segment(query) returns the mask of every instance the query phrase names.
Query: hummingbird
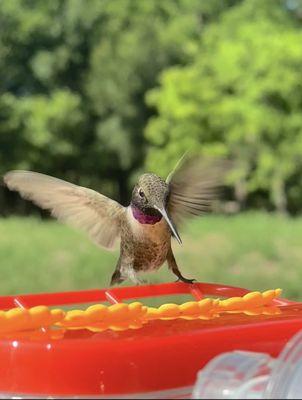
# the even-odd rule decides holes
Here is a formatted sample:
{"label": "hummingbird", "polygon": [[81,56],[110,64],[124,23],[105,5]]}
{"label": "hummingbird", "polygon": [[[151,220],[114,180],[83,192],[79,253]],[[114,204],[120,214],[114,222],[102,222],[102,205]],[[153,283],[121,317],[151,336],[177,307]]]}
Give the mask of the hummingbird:
{"label": "hummingbird", "polygon": [[31,201],[42,208],[51,211],[51,215],[68,224],[85,231],[96,244],[108,249],[112,249],[116,241],[120,239],[120,252],[116,267],[111,279],[111,285],[118,284],[129,278],[135,284],[143,283],[138,274],[144,272],[156,271],[167,261],[168,267],[181,282],[192,283],[195,279],[189,279],[183,276],[179,269],[171,247],[171,239],[175,238],[180,245],[182,243],[178,230],[178,226],[191,217],[196,217],[210,210],[213,203],[217,197],[225,170],[225,162],[216,159],[209,162],[199,156],[182,158],[165,180],[153,173],[145,173],[141,175],[133,189],[130,204],[126,207],[96,191],[53,177],[36,172],[20,170],[10,171],[4,175],[4,182],[10,190],[18,191],[23,198]]}

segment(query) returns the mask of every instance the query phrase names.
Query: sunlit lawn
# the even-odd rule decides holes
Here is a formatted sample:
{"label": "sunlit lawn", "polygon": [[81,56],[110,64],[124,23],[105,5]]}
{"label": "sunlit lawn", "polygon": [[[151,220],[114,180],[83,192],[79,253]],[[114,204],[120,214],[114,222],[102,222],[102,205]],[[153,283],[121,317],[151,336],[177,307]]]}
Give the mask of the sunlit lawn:
{"label": "sunlit lawn", "polygon": [[[230,284],[257,290],[280,287],[284,289],[284,296],[293,299],[302,299],[302,219],[289,219],[267,214],[252,213],[233,216],[207,216],[190,224],[183,233],[183,246],[174,243],[175,254],[184,276],[196,278],[201,281]],[[116,262],[118,253],[105,251],[92,244],[83,234],[54,221],[46,222],[31,218],[0,219],[0,294],[7,294],[93,288],[108,286]],[[158,273],[149,274],[145,277],[151,282],[175,281],[174,277],[164,265]]]}

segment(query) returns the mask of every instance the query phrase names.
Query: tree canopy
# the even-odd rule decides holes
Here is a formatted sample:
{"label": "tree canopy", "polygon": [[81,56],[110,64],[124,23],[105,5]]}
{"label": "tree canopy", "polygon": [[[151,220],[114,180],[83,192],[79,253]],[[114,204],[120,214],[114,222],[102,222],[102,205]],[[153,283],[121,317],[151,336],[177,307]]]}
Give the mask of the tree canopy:
{"label": "tree canopy", "polygon": [[301,88],[302,38],[301,21],[286,8],[286,4],[274,0],[262,2],[257,0],[247,0],[236,6],[225,11],[219,19],[206,27],[200,41],[196,46],[192,59],[186,66],[174,66],[166,70],[161,74],[159,87],[150,91],[147,95],[148,104],[157,108],[158,115],[150,119],[146,132],[147,137],[154,147],[149,153],[147,162],[151,169],[168,171],[182,153],[189,148],[199,148],[202,153],[227,156],[236,161],[237,168],[233,176],[233,183],[237,199],[242,203],[247,202],[275,208],[282,212],[290,208],[300,208],[302,168],[302,92]]}
{"label": "tree canopy", "polygon": [[[235,197],[243,206],[273,208],[282,211],[300,211],[301,192],[302,114],[301,67],[302,59],[301,0],[215,0],[211,1],[189,0],[142,0],[7,0],[0,2],[0,173],[16,168],[29,169],[46,173],[92,187],[127,204],[129,191],[138,174],[146,168],[165,176],[181,155],[190,148],[211,155],[223,155],[235,160],[237,167],[229,182]],[[2,191],[1,207],[4,213],[12,198]]]}

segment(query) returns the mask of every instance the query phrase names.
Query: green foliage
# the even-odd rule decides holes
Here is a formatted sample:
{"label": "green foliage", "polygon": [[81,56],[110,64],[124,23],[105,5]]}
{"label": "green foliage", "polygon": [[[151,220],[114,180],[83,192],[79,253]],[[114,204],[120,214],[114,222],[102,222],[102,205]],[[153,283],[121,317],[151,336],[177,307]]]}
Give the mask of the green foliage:
{"label": "green foliage", "polygon": [[23,153],[9,148],[16,156],[0,155],[7,160],[0,165],[1,173],[10,168],[29,168],[61,176],[91,186],[102,186],[104,192],[125,201],[131,177],[143,164],[146,142],[142,131],[151,112],[144,102],[145,91],[155,86],[158,75],[165,67],[182,61],[188,52],[192,38],[199,36],[202,26],[199,17],[203,7],[198,0],[167,0],[161,4],[154,0],[147,1],[133,0],[71,0],[46,2],[42,0],[13,0],[1,2],[0,7],[0,102],[6,105],[1,115],[0,142],[10,142],[6,146],[16,147],[6,136],[20,138],[20,146],[24,149]]}
{"label": "green foliage", "polygon": [[[235,197],[242,204],[294,211],[300,210],[301,187],[302,119],[300,110],[302,105],[301,76],[302,47],[301,15],[302,5],[301,0],[214,0],[210,1],[192,0],[101,0],[7,0],[0,3],[0,174],[15,168],[26,168],[47,173],[95,188],[126,203],[129,199],[129,191],[136,177],[145,167],[165,176],[184,152],[191,149],[210,154],[229,156],[238,163],[230,181]],[[0,202],[3,212],[14,203],[7,193],[1,191]]]}
{"label": "green foliage", "polygon": [[202,153],[228,156],[236,161],[237,168],[232,179],[238,200],[244,201],[248,195],[256,197],[258,192],[262,193],[279,211],[286,211],[288,204],[294,206],[293,192],[297,197],[302,195],[300,185],[302,174],[301,156],[302,152],[302,93],[301,89],[302,37],[301,26],[281,3],[274,0],[270,1],[247,0],[225,12],[218,21],[208,26],[191,62],[185,67],[172,67],[161,74],[160,87],[149,92],[147,98],[149,104],[156,107],[159,115],[150,121],[146,133],[147,137],[155,147],[149,154],[148,161],[150,168],[167,172],[185,150],[189,148],[199,148]]}

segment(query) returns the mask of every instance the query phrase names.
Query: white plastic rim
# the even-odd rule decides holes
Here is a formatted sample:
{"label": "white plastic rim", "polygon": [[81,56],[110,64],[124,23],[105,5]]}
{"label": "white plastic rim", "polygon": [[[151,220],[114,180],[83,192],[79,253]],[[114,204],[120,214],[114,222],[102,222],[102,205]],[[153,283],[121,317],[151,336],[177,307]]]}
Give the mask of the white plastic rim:
{"label": "white plastic rim", "polygon": [[259,353],[235,351],[222,354],[216,357],[207,364],[204,369],[198,373],[198,378],[193,390],[193,398],[196,399],[261,399],[265,398],[270,399],[302,399],[302,330],[289,340],[277,359],[270,356],[264,353]]}
{"label": "white plastic rim", "polygon": [[277,359],[263,398],[272,399],[302,399],[302,329],[290,339]]}
{"label": "white plastic rim", "polygon": [[46,399],[102,399],[100,400],[107,399],[147,399],[190,399],[192,394],[193,386],[188,386],[179,388],[160,391],[147,392],[143,393],[124,394],[108,395],[75,395],[77,394],[66,396],[68,395],[44,395],[17,394],[9,393],[0,393],[0,399]]}
{"label": "white plastic rim", "polygon": [[269,376],[271,372],[272,359],[268,354],[243,351],[232,351],[216,357],[205,366],[205,368],[198,373],[198,378],[193,390],[193,399],[214,399],[261,398],[266,387]]}

